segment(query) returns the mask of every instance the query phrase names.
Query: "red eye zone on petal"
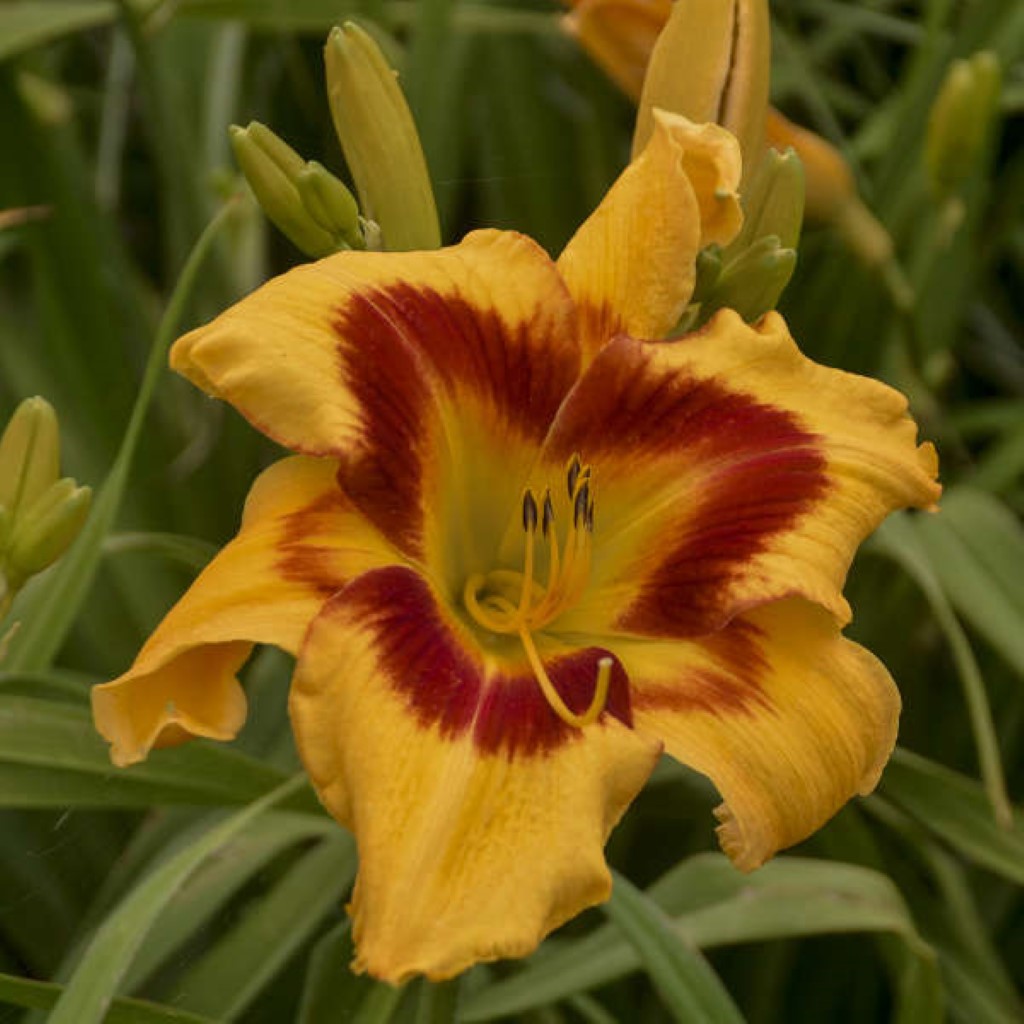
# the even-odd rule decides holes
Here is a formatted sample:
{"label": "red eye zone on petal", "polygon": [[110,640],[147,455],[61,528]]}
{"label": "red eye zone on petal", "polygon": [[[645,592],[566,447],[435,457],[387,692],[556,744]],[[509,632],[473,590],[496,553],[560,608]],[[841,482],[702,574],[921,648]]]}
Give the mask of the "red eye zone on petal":
{"label": "red eye zone on petal", "polygon": [[[345,593],[344,604],[375,637],[374,646],[382,671],[424,728],[437,728],[444,738],[454,739],[469,732],[480,753],[516,758],[541,756],[582,737],[581,730],[563,722],[550,707],[527,664],[514,674],[486,666],[465,648],[452,625],[445,621],[426,584],[409,569],[395,568],[375,571],[356,581]],[[551,680],[565,704],[575,713],[584,713],[593,697],[599,660],[609,653],[595,647],[547,659],[546,664]],[[628,679],[621,665],[614,659],[605,713],[628,725],[632,724]]]}

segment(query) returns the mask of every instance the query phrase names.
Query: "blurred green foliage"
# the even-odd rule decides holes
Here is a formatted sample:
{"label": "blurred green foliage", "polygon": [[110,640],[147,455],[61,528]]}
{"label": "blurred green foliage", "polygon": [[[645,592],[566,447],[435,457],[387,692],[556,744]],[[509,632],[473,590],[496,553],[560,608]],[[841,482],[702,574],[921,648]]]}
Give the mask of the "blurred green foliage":
{"label": "blurred green foliage", "polygon": [[[249,482],[275,452],[236,416],[163,370],[163,353],[174,333],[200,321],[301,257],[250,205],[236,202],[178,281],[203,228],[238,186],[226,126],[260,118],[306,157],[344,174],[322,87],[321,44],[333,23],[358,16],[400,65],[434,181],[446,241],[477,225],[519,228],[556,253],[626,163],[633,110],[558,28],[556,4],[537,0],[182,0],[42,1],[0,5],[0,422],[25,395],[45,394],[61,415],[66,472],[97,489],[96,511],[78,548],[21,594],[14,616],[25,621],[0,675],[0,1021],[89,1020],[124,1022],[422,1021],[511,1019],[544,1022],[747,1020],[751,1022],[1016,1022],[1024,1019],[1024,826],[1007,801],[1024,793],[1024,357],[1024,8],[1018,0],[774,0],[773,95],[781,109],[841,147],[869,205],[888,229],[915,302],[901,310],[887,275],[861,265],[830,230],[808,226],[782,308],[805,352],[821,362],[883,377],[908,393],[925,435],[938,441],[947,492],[941,517],[899,516],[866,547],[850,579],[856,637],[885,659],[904,693],[902,744],[876,795],[850,806],[800,849],[745,878],[712,850],[710,787],[688,771],[665,765],[612,838],[609,858],[625,878],[606,916],[594,910],[555,936],[526,964],[476,968],[459,986],[383,988],[344,971],[352,947],[341,904],[355,869],[351,843],[302,791],[272,808],[246,803],[281,786],[297,767],[284,708],[287,659],[264,650],[246,670],[253,716],[233,749],[197,743],[123,773],[111,768],[87,715],[88,686],[119,672],[210,552],[232,534]],[[956,196],[958,215],[930,188],[924,156],[929,112],[953,61],[990,49],[1003,65],[999,121]]]}

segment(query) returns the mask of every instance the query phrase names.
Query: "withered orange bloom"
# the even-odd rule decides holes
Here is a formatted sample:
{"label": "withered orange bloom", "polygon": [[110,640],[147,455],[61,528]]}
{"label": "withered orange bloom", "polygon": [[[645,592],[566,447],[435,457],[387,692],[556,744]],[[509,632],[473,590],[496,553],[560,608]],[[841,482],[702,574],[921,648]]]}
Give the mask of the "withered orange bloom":
{"label": "withered orange bloom", "polygon": [[883,665],[840,633],[850,614],[841,591],[855,547],[894,508],[936,502],[936,459],[931,445],[918,446],[903,396],[879,383],[816,365],[802,356],[775,313],[751,327],[726,310],[698,332],[665,342],[693,290],[689,267],[704,239],[734,233],[738,150],[726,132],[664,115],[643,155],[627,169],[557,262],[519,233],[483,230],[432,253],[339,253],[273,280],[173,348],[171,365],[296,454],[269,467],[253,486],[239,531],[158,627],[126,674],[94,690],[95,721],[122,766],[191,734],[229,740],[242,725],[246,702],[235,676],[255,641],[275,644],[298,655],[289,706],[299,751],[323,804],[357,839],[361,865],[352,903],[358,968],[393,982],[417,973],[444,979],[479,961],[528,954],[552,928],[610,894],[602,844],[664,751],[710,777],[722,795],[720,838],[736,865],[747,870],[816,829],[852,795],[872,789],[894,742],[900,697]]}

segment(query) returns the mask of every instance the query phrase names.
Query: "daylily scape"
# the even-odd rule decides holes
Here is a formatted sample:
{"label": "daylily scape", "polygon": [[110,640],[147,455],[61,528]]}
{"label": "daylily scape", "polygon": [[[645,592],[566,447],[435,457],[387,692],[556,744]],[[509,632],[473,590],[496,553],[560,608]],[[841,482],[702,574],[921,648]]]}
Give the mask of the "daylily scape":
{"label": "daylily scape", "polygon": [[693,294],[695,255],[709,243],[726,244],[740,227],[738,144],[725,129],[658,112],[653,137],[555,262],[529,238],[510,231],[477,231],[447,249],[407,253],[341,252],[278,277],[174,345],[171,366],[295,454],[269,467],[252,487],[240,530],[163,620],[125,675],[94,690],[95,721],[120,766],[193,735],[229,740],[242,726],[247,704],[236,676],[255,642],[275,644],[297,656],[289,706],[299,753],[323,804],[356,837],[361,865],[351,905],[358,968],[395,983],[417,973],[445,979],[482,960],[527,955],[550,930],[610,894],[602,845],[664,752],[710,777],[721,795],[719,837],[728,855],[744,871],[810,834],[852,796],[873,788],[895,741],[900,696],[884,666],[840,632],[851,616],[841,588],[858,544],[895,508],[932,506],[939,496],[934,448],[920,444],[903,396],[881,383],[814,364],[799,353],[781,317],[772,312],[751,326],[726,309],[693,334],[671,336]]}

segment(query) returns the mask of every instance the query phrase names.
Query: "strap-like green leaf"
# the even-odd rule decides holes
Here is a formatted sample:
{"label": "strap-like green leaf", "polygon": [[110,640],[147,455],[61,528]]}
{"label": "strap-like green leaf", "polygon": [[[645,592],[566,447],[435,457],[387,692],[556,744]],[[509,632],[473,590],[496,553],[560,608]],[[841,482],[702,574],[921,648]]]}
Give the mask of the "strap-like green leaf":
{"label": "strap-like green leaf", "polygon": [[107,918],[98,930],[57,1003],[48,1024],[101,1024],[119,985],[144,937],[168,903],[200,864],[243,830],[247,824],[281,801],[295,793],[307,783],[304,775],[298,775],[212,829],[200,840],[171,858],[147,876]]}
{"label": "strap-like green leaf", "polygon": [[607,915],[634,949],[676,1021],[682,1024],[699,1021],[709,1024],[742,1024],[743,1018],[723,984],[689,937],[675,929],[656,903],[619,874],[615,874],[615,882],[612,897],[604,908]]}

